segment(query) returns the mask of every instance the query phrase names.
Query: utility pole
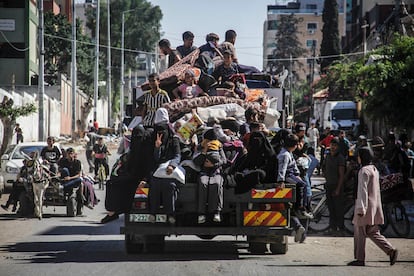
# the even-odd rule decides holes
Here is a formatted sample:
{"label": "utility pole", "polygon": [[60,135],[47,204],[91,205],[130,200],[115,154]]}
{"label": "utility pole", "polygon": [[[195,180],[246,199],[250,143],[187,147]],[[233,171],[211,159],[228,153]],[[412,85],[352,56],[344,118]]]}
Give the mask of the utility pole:
{"label": "utility pole", "polygon": [[111,91],[111,42],[110,37],[111,33],[110,20],[110,0],[107,0],[107,80],[106,84],[108,99],[108,122],[109,126],[111,126],[112,110],[112,101],[111,96],[112,98]]}
{"label": "utility pole", "polygon": [[294,114],[294,110],[293,105],[294,107],[293,98],[293,64],[293,59],[291,54],[290,57],[290,72],[289,77],[290,101],[290,105],[292,120],[293,122]]}
{"label": "utility pole", "polygon": [[120,101],[120,120],[122,124],[124,113],[124,88],[125,84],[124,79],[124,50],[125,28],[125,13],[131,12],[135,10],[136,9],[131,9],[122,12],[121,31],[121,82]]}
{"label": "utility pole", "polygon": [[72,70],[71,74],[72,94],[72,122],[71,126],[72,132],[72,136],[74,136],[76,129],[76,110],[77,112],[76,106],[76,102],[77,88],[76,90],[77,84],[77,76],[76,55],[77,52],[76,47],[77,47],[76,42],[76,7],[75,1],[72,1],[72,57],[71,55],[72,61],[72,67],[71,65]]}
{"label": "utility pole", "polygon": [[363,55],[365,58],[367,51],[367,47],[366,34],[366,30],[368,26],[367,22],[365,19],[363,22],[363,25],[361,26],[362,30],[363,48]]}
{"label": "utility pole", "polygon": [[38,83],[39,117],[39,129],[38,138],[40,142],[45,140],[44,134],[45,130],[44,131],[45,126],[44,117],[44,95],[45,91],[44,84],[44,17],[43,4],[43,0],[40,0],[38,10],[39,8],[39,35],[38,39],[39,41],[39,78]]}
{"label": "utility pole", "polygon": [[97,111],[98,93],[99,89],[98,85],[99,77],[99,26],[100,6],[100,0],[97,0],[96,15],[96,32],[95,37],[96,41],[95,54],[95,64],[94,91],[94,120],[97,120]]}

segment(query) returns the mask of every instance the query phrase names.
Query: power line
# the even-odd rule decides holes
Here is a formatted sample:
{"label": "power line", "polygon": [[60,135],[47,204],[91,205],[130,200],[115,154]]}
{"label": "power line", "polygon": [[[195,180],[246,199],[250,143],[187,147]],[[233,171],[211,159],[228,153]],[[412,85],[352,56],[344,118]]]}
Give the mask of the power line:
{"label": "power line", "polygon": [[9,41],[3,32],[4,31],[0,31],[0,32],[2,35],[2,36],[9,45],[15,50],[20,52],[24,52],[29,50],[30,48],[31,47],[24,48],[26,49],[21,49],[14,46],[12,42]]}

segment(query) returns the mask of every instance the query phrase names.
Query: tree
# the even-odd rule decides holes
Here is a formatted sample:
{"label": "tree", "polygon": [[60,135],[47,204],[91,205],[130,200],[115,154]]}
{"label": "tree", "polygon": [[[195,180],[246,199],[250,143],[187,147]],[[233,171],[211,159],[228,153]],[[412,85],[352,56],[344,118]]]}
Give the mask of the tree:
{"label": "tree", "polygon": [[[299,34],[297,26],[299,22],[303,21],[303,18],[298,18],[293,14],[288,15],[281,15],[279,22],[278,20],[277,33],[275,38],[276,42],[276,48],[273,52],[270,60],[267,66],[270,68],[274,67],[277,69],[272,71],[278,72],[282,72],[284,68],[289,70],[291,65],[290,62],[290,57],[295,58],[302,56],[307,51],[301,47],[301,44],[297,36]],[[301,67],[303,65],[300,63],[297,64]],[[297,61],[293,61],[294,63]],[[292,63],[292,67],[294,66]]]}
{"label": "tree", "polygon": [[23,106],[15,107],[12,99],[10,99],[6,96],[4,96],[3,100],[0,104],[0,119],[4,127],[2,141],[3,141],[0,150],[0,156],[4,153],[10,143],[11,143],[13,134],[13,128],[15,125],[17,117],[26,116],[37,111],[34,103],[30,103]]}
{"label": "tree", "polygon": [[396,36],[395,40],[389,45],[381,48],[372,54],[377,60],[367,65],[361,67],[351,76],[356,82],[356,90],[362,102],[367,115],[373,119],[383,119],[389,126],[404,129],[413,129],[414,107],[414,38],[405,36]]}
{"label": "tree", "polygon": [[337,0],[324,0],[324,7],[322,17],[323,23],[322,34],[323,34],[320,51],[321,59],[321,71],[326,73],[326,69],[334,60],[338,59],[338,55],[340,54],[340,42],[338,22],[338,7]]}
{"label": "tree", "polygon": [[44,16],[45,38],[45,48],[48,49],[45,53],[45,74],[47,77],[47,83],[51,85],[57,84],[59,72],[67,74],[68,69],[67,66],[71,59],[71,25],[68,21],[66,16],[62,14],[58,14],[56,15],[51,12],[46,12]]}
{"label": "tree", "polygon": [[[121,1],[112,1],[110,6],[111,36],[111,47],[117,48],[111,50],[112,80],[112,98],[113,108],[118,108],[119,104],[120,89],[121,65],[121,53],[120,49],[121,45],[122,13],[129,10],[134,10],[125,14],[124,42],[125,54],[125,68],[135,68],[137,65],[135,59],[139,51],[153,52],[160,38],[160,22],[162,18],[162,13],[159,6],[154,6],[146,0],[125,0]],[[105,45],[107,44],[107,10],[106,5],[101,5],[100,10],[100,57],[99,65],[102,75],[104,75],[104,69],[107,65],[107,49]],[[86,26],[92,31],[92,35],[95,36],[96,20],[96,9],[88,9],[86,12],[87,19]]]}

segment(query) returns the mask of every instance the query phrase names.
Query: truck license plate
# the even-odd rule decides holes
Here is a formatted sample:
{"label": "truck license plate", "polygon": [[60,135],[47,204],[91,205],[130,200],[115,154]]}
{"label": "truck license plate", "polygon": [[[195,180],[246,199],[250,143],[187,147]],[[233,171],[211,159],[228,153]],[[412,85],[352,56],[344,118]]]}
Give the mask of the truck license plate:
{"label": "truck license plate", "polygon": [[[130,221],[133,222],[150,222],[150,214],[130,214]],[[157,213],[155,222],[166,222],[167,220],[167,215],[163,214],[158,214]]]}

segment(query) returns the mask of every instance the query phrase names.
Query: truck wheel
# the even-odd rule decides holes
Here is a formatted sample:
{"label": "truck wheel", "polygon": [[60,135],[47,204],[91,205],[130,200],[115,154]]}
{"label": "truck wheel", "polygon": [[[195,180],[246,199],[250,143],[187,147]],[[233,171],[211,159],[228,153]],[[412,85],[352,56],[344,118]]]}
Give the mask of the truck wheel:
{"label": "truck wheel", "polygon": [[31,200],[27,193],[28,192],[21,192],[19,196],[19,201],[20,207],[19,212],[21,216],[26,217],[33,216],[34,212],[34,204]]}
{"label": "truck wheel", "polygon": [[288,250],[288,237],[286,236],[281,236],[279,241],[272,243],[270,243],[270,250],[272,254],[286,254]]}
{"label": "truck wheel", "polygon": [[163,235],[151,235],[145,237],[146,243],[146,248],[147,252],[152,253],[159,253],[164,251],[165,245],[165,236]]}
{"label": "truck wheel", "polygon": [[66,204],[66,212],[68,217],[75,217],[76,214],[77,204],[76,196],[73,194],[69,196],[68,197]]}
{"label": "truck wheel", "polygon": [[258,242],[249,242],[249,251],[253,254],[265,254],[267,252],[267,248],[266,243]]}
{"label": "truck wheel", "polygon": [[142,243],[136,242],[136,240],[133,234],[125,234],[125,247],[127,254],[137,254],[142,253],[144,246],[144,244]]}

